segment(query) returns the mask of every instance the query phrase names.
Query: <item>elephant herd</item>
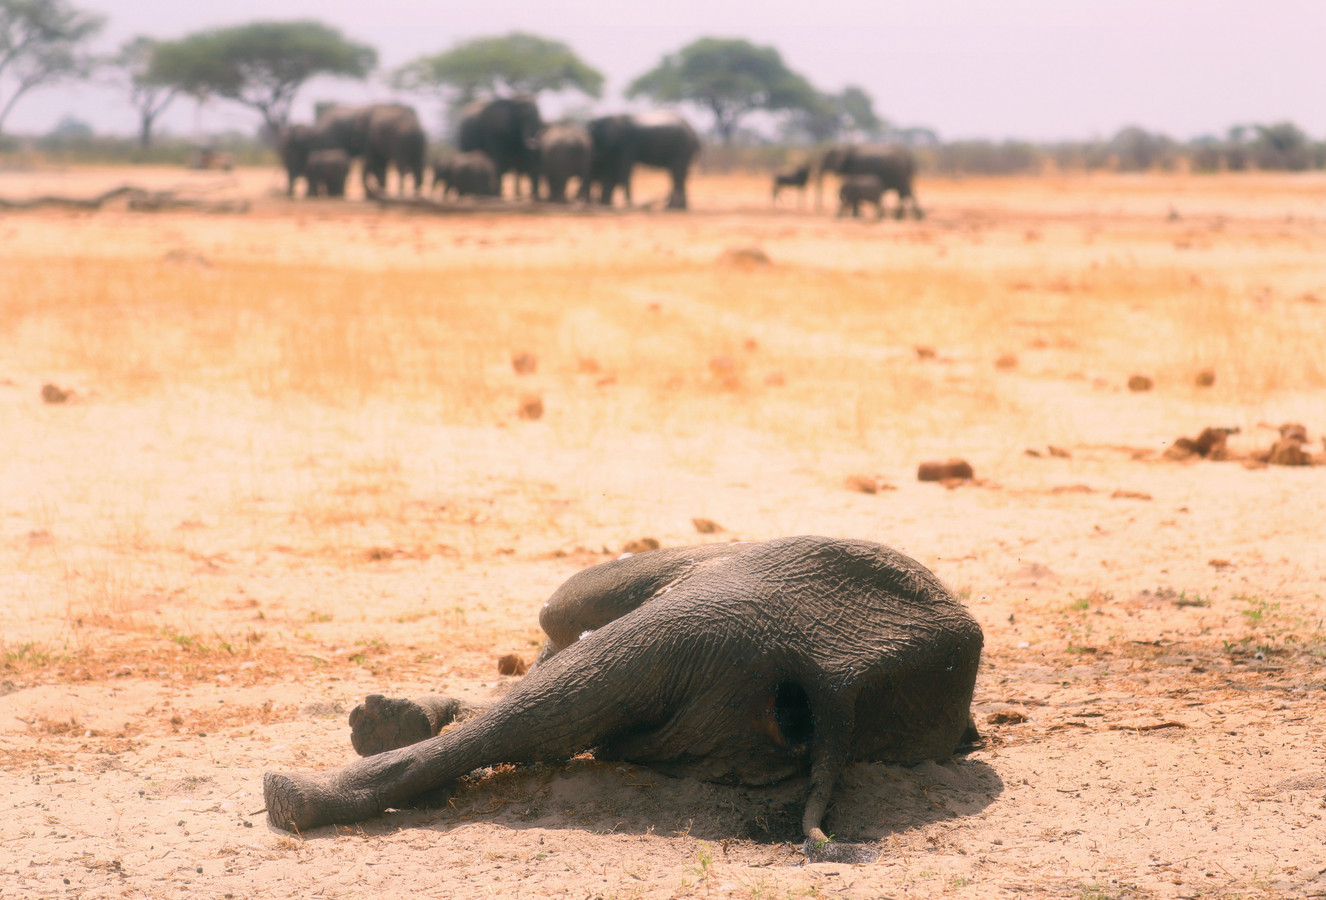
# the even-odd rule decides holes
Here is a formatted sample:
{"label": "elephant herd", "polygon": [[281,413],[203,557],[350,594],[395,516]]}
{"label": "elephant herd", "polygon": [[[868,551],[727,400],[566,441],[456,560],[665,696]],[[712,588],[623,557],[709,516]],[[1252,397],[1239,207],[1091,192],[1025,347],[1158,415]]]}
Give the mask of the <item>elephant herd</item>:
{"label": "elephant herd", "polygon": [[[672,111],[609,115],[582,124],[545,124],[533,97],[517,96],[472,103],[464,109],[458,128],[458,150],[428,162],[428,141],[415,109],[402,104],[328,105],[320,107],[314,123],[290,125],[280,134],[278,147],[287,175],[287,195],[294,196],[297,181],[305,179],[307,196],[343,197],[352,162],[360,159],[364,192],[370,196],[385,193],[388,174],[393,167],[398,173],[400,193],[405,194],[408,179],[416,196],[425,190],[425,171],[431,171],[430,192],[457,196],[498,197],[507,174],[512,173],[516,198],[527,180],[531,198],[566,203],[575,185],[575,200],[612,205],[619,188],[627,206],[632,205],[631,178],[636,164],[662,169],[671,179],[667,208],[687,209],[687,177],[701,147],[697,133],[683,117]],[[773,199],[776,204],[780,191],[795,187],[803,196],[813,176],[816,188],[816,207],[821,206],[825,173],[841,177],[839,215],[859,216],[861,205],[874,205],[877,217],[885,215],[884,199],[891,191],[898,195],[895,217],[923,217],[913,190],[915,158],[904,146],[843,145],[830,146],[817,161],[774,175]]]}
{"label": "elephant herd", "polygon": [[[529,182],[530,196],[539,200],[543,184],[550,202],[567,202],[569,186],[575,181],[577,199],[588,203],[597,184],[600,203],[611,204],[618,187],[631,204],[631,174],[636,163],[661,168],[671,176],[668,208],[687,208],[686,180],[701,146],[697,134],[685,119],[673,112],[612,115],[585,124],[544,124],[534,98],[521,96],[477,102],[464,109],[459,128],[458,152],[433,161],[431,191],[460,196],[499,196],[505,175],[513,173],[516,197],[521,195],[523,178]],[[385,193],[388,171],[397,169],[402,195],[410,178],[415,195],[423,193],[428,150],[426,137],[416,111],[401,104],[374,104],[365,106],[327,106],[320,109],[314,123],[289,126],[281,133],[278,147],[287,175],[287,194],[293,197],[298,180],[304,179],[308,196],[343,196],[352,160],[361,158],[363,187],[367,195]]]}

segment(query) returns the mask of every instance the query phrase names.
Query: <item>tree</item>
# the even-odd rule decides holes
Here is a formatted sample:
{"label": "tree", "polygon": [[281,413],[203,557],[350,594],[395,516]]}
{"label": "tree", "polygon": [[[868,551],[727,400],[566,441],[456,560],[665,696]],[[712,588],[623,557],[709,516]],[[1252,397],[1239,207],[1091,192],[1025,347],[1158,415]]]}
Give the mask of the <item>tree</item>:
{"label": "tree", "polygon": [[0,133],[8,116],[20,98],[35,88],[71,78],[87,77],[93,66],[92,58],[85,50],[85,44],[102,29],[105,20],[102,16],[77,9],[63,0],[0,0]]}
{"label": "tree", "polygon": [[724,143],[730,143],[740,119],[754,110],[775,111],[797,110],[814,111],[820,107],[821,96],[804,77],[788,68],[775,48],[755,45],[741,39],[701,38],[662,60],[658,66],[635,79],[627,88],[627,97],[648,96],[662,103],[686,102],[705,108],[715,116],[715,127]]}
{"label": "tree", "polygon": [[856,86],[848,86],[836,94],[821,93],[817,95],[813,103],[795,111],[789,124],[791,132],[805,134],[812,142],[822,143],[846,134],[855,140],[877,138],[886,130],[888,124],[875,113],[872,98],[864,89]]}
{"label": "tree", "polygon": [[502,36],[482,37],[460,43],[439,54],[420,57],[400,67],[392,76],[392,85],[403,90],[436,92],[450,95],[454,105],[462,105],[480,97],[507,94],[538,94],[545,91],[574,90],[596,99],[601,95],[604,79],[601,72],[586,63],[565,43],[522,32],[513,32]]}
{"label": "tree", "polygon": [[1254,125],[1256,136],[1252,143],[1252,154],[1258,168],[1266,170],[1280,170],[1301,171],[1309,168],[1312,162],[1311,142],[1306,134],[1292,122],[1285,121],[1267,125]]}
{"label": "tree", "polygon": [[144,36],[137,36],[124,43],[115,56],[109,60],[109,64],[119,75],[115,81],[127,87],[131,104],[136,108],[140,117],[139,142],[142,148],[151,146],[153,126],[157,118],[180,93],[179,87],[154,80],[153,59],[160,41]]}
{"label": "tree", "polygon": [[349,41],[337,29],[312,20],[262,21],[233,27],[203,31],[156,46],[147,75],[151,82],[170,86],[198,97],[217,96],[256,109],[263,117],[268,132],[274,136],[286,125],[296,93],[307,80],[320,74],[364,79],[377,64],[377,51],[370,46]]}

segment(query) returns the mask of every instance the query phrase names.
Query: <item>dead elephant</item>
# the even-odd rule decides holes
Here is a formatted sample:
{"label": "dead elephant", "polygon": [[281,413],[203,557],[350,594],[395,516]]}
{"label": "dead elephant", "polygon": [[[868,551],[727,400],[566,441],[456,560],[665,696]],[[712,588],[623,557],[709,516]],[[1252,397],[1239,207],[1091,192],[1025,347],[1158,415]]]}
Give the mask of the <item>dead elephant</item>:
{"label": "dead elephant", "polygon": [[976,737],[969,713],[983,640],[977,622],[930,571],[893,549],[869,542],[800,536],[759,543],[731,543],[652,551],[595,566],[570,578],[545,605],[539,619],[549,638],[536,666],[494,708],[443,733],[460,706],[442,698],[413,701],[374,699],[351,714],[355,746],[366,758],[333,771],[315,774],[267,773],[263,781],[269,821],[288,831],[369,819],[488,765],[560,760],[592,748],[599,758],[626,761],[710,781],[767,784],[808,771],[811,783],[801,825],[809,843],[827,841],[821,823],[839,775],[852,760],[909,763],[946,758]]}

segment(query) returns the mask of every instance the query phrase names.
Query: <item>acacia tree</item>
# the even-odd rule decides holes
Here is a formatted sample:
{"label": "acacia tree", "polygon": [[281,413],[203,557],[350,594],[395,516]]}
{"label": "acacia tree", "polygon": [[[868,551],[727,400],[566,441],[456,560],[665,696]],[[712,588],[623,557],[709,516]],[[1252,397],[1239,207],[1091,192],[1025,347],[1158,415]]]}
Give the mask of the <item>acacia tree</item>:
{"label": "acacia tree", "polygon": [[730,143],[741,118],[754,111],[816,110],[820,106],[821,96],[805,77],[788,68],[776,48],[756,45],[742,39],[702,38],[661,59],[655,68],[639,76],[627,88],[627,97],[647,96],[662,103],[686,102],[704,108],[713,114],[717,131],[725,145]]}
{"label": "acacia tree", "polygon": [[377,64],[377,51],[369,45],[349,41],[337,29],[313,20],[261,21],[233,27],[203,31],[156,46],[148,72],[148,79],[199,97],[217,96],[249,107],[261,113],[268,133],[275,135],[286,125],[296,94],[306,81],[319,74],[364,79]]}
{"label": "acacia tree", "polygon": [[790,132],[804,135],[814,142],[821,143],[846,135],[854,139],[878,137],[888,125],[875,113],[871,96],[861,87],[849,86],[836,94],[818,93],[813,102],[795,111],[788,124]]}
{"label": "acacia tree", "polygon": [[0,0],[0,133],[8,116],[20,98],[34,89],[67,79],[87,77],[93,67],[93,59],[86,49],[86,43],[101,30],[105,21],[102,16],[77,9],[63,0]]}
{"label": "acacia tree", "polygon": [[153,58],[160,41],[141,35],[129,40],[123,44],[116,55],[109,60],[110,66],[119,73],[116,81],[127,88],[130,101],[140,116],[139,141],[141,147],[146,148],[151,145],[153,128],[157,118],[180,93],[180,87],[155,81],[152,70]]}
{"label": "acacia tree", "polygon": [[594,98],[601,96],[604,79],[603,73],[584,62],[566,43],[523,32],[513,32],[506,35],[477,38],[459,43],[439,54],[419,57],[396,69],[391,79],[393,86],[403,90],[437,93],[447,97],[454,108],[483,96],[498,96],[504,94],[538,94],[543,92],[573,90]]}

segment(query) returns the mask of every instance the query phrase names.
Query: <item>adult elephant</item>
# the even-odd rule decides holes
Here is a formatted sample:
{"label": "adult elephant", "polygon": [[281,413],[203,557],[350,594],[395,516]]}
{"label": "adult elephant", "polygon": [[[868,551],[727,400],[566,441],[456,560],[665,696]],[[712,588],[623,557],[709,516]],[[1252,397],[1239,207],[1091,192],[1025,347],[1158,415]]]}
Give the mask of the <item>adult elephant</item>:
{"label": "adult elephant", "polygon": [[923,215],[914,195],[913,182],[916,167],[914,155],[907,148],[898,146],[838,145],[829,148],[821,158],[818,168],[816,186],[816,207],[822,208],[823,177],[829,171],[845,177],[857,175],[874,175],[879,178],[884,192],[896,191],[899,197],[896,218],[902,218],[908,204],[914,218],[920,219]]}
{"label": "adult elephant", "polygon": [[378,190],[385,192],[388,167],[395,167],[399,180],[399,193],[404,194],[407,175],[413,178],[413,190],[416,196],[422,192],[427,152],[426,136],[415,109],[402,104],[381,104],[370,107],[365,123],[363,177],[367,194],[370,177],[377,181]]}
{"label": "adult elephant", "polygon": [[547,200],[564,204],[567,200],[567,187],[571,178],[578,178],[578,199],[588,203],[590,196],[593,145],[588,131],[579,125],[563,124],[548,127],[539,135],[539,175],[547,186]]}
{"label": "adult elephant", "polygon": [[538,135],[544,126],[535,99],[528,95],[472,103],[463,111],[459,131],[459,147],[462,152],[484,152],[496,166],[499,187],[507,171],[515,171],[515,196],[521,196],[520,176],[530,177],[532,197],[538,198]]}
{"label": "adult elephant", "polygon": [[426,136],[416,112],[412,107],[401,104],[373,104],[362,106],[333,105],[321,108],[312,129],[312,139],[318,149],[341,149],[351,158],[362,158],[362,180],[366,194],[385,191],[388,169],[394,165],[400,176],[399,192],[405,193],[406,176],[414,177],[414,194],[421,194],[427,153]]}
{"label": "adult elephant", "polygon": [[630,179],[636,163],[664,169],[671,175],[672,184],[667,206],[673,209],[686,209],[688,205],[686,185],[690,167],[701,147],[696,132],[683,117],[673,111],[657,111],[643,114],[626,114],[603,117],[590,121],[588,128],[593,144],[593,180],[599,184],[601,202],[611,206],[616,188],[621,186],[628,207],[632,204]]}
{"label": "adult elephant", "polygon": [[592,747],[600,759],[627,761],[711,781],[767,784],[804,772],[811,776],[802,824],[809,848],[828,842],[821,823],[840,774],[852,760],[912,763],[948,757],[977,738],[969,713],[982,645],[981,628],[954,595],[923,565],[887,547],[863,541],[801,536],[763,542],[729,543],[645,552],[596,566],[571,577],[545,604],[539,617],[548,639],[535,668],[489,711],[441,733],[463,708],[454,699],[390,700],[375,694],[351,714],[352,744],[366,759],[323,774],[266,773],[264,791],[270,824],[291,831],[372,818],[454,782],[481,766],[563,760]]}

